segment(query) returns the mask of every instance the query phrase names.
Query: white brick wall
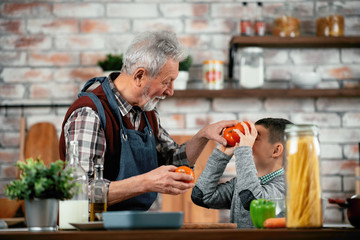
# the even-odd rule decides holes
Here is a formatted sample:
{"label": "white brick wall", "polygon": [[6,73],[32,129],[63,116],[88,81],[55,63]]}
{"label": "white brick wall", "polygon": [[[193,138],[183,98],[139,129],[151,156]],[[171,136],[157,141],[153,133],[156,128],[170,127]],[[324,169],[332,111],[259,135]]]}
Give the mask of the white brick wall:
{"label": "white brick wall", "polygon": [[159,17],[159,15],[156,4],[134,3],[108,3],[106,7],[107,16],[110,17],[132,18],[136,15],[136,19],[147,18],[155,18]]}
{"label": "white brick wall", "polygon": [[12,68],[8,67],[10,68],[6,68],[1,72],[0,77],[4,79],[4,82],[9,83],[19,83],[44,82],[42,83],[48,82],[52,80],[52,73],[51,69],[39,68],[30,68],[24,67],[16,68]]}
{"label": "white brick wall", "polygon": [[77,18],[94,17],[100,17],[104,16],[105,12],[105,9],[104,4],[100,3],[57,3],[53,5],[53,14],[58,17],[61,18],[73,17]]}

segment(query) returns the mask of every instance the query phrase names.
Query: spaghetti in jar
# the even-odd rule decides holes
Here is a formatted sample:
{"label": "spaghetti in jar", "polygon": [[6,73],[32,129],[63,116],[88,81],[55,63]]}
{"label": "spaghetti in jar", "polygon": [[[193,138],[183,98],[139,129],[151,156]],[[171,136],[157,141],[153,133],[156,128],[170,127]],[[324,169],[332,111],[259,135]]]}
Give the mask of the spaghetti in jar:
{"label": "spaghetti in jar", "polygon": [[286,187],[286,226],[289,228],[318,228],[322,227],[322,210],[321,189],[319,163],[320,151],[320,147],[318,137],[318,127],[314,125],[291,125],[286,125],[285,134],[286,146],[285,157],[286,161],[285,165]]}

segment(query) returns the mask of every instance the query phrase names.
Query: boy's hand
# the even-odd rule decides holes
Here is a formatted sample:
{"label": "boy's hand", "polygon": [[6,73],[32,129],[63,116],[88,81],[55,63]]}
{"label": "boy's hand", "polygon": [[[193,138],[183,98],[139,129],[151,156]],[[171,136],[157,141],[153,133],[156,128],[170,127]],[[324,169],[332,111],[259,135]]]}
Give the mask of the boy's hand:
{"label": "boy's hand", "polygon": [[251,131],[248,127],[244,122],[241,123],[244,129],[245,133],[245,134],[242,133],[237,129],[232,130],[235,131],[240,137],[240,142],[235,145],[235,147],[242,146],[248,146],[252,148],[256,139],[257,135],[258,134],[254,124],[252,122],[248,121],[248,122],[250,125]]}
{"label": "boy's hand", "polygon": [[218,145],[218,149],[222,152],[229,156],[233,156],[234,152],[235,146],[228,146]]}
{"label": "boy's hand", "polygon": [[244,134],[237,129],[235,128],[233,131],[237,133],[240,137],[240,142],[236,143],[236,145],[232,147],[228,146],[224,147],[226,146],[219,145],[218,148],[219,150],[228,155],[231,156],[234,154],[234,150],[236,147],[243,146],[248,146],[252,148],[256,139],[258,133],[256,129],[254,124],[252,122],[248,121],[248,122],[250,125],[250,130],[249,127],[243,122],[241,123],[244,128],[245,134]]}

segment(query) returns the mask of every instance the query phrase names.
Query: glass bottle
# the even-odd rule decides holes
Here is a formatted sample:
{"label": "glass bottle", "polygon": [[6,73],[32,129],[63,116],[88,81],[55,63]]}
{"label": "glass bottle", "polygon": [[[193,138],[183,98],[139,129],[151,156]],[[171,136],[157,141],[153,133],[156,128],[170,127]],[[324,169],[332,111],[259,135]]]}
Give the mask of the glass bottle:
{"label": "glass bottle", "polygon": [[98,221],[102,220],[100,219],[96,215],[96,213],[100,213],[108,211],[107,210],[107,187],[105,182],[103,178],[103,165],[98,163],[94,165],[94,180],[91,182],[90,187],[90,221]]}
{"label": "glass bottle", "polygon": [[247,2],[243,2],[242,5],[243,5],[242,10],[242,14],[240,23],[240,27],[241,35],[244,36],[250,36],[251,34],[251,22],[248,13],[248,9]]}
{"label": "glass bottle", "polygon": [[258,47],[247,47],[242,50],[240,57],[240,86],[244,88],[258,88],[263,86],[264,80],[264,66],[263,49]]}
{"label": "glass bottle", "polygon": [[321,189],[320,172],[319,168],[320,146],[318,138],[318,127],[314,125],[295,125],[291,124],[286,126],[285,131],[285,138],[286,142],[285,149],[285,164],[286,186],[286,226],[289,228],[318,228],[322,226],[322,212]]}
{"label": "glass bottle", "polygon": [[320,7],[318,13],[318,17],[316,20],[316,35],[318,36],[335,37],[344,36],[344,18],[341,14],[342,10],[342,6],[340,5],[336,5],[332,2],[327,2],[329,3],[325,6]]}
{"label": "glass bottle", "polygon": [[264,36],[265,34],[265,22],[263,16],[263,11],[262,2],[257,2],[256,20],[255,21],[254,27],[255,35],[258,36]]}
{"label": "glass bottle", "polygon": [[273,27],[273,34],[274,36],[285,37],[295,37],[300,36],[300,23],[299,19],[296,17],[296,11],[288,2],[284,2],[284,4],[282,8],[278,10],[278,17],[274,20]]}
{"label": "glass bottle", "polygon": [[78,141],[70,141],[67,153],[67,164],[65,170],[69,169],[73,169],[72,175],[74,178],[74,180],[77,184],[77,188],[74,189],[75,193],[72,199],[68,200],[64,200],[59,202],[59,225],[60,229],[76,229],[70,223],[84,223],[88,222],[89,209],[88,198],[88,180],[87,175],[85,171],[81,166],[79,161],[78,146]]}

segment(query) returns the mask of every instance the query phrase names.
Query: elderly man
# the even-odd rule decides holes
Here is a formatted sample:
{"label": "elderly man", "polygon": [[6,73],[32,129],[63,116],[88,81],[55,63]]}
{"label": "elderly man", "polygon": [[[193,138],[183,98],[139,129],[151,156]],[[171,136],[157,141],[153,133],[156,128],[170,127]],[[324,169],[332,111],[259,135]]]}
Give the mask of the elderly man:
{"label": "elderly man", "polygon": [[[168,32],[146,32],[138,35],[125,52],[121,72],[114,72],[107,77],[95,78],[86,83],[79,98],[72,104],[65,116],[60,141],[60,154],[62,159],[66,158],[67,147],[72,140],[77,140],[79,145],[79,160],[91,178],[94,171],[93,167],[95,162],[99,160],[104,164],[104,177],[108,184],[108,210],[148,210],[156,198],[157,193],[174,194],[180,194],[195,186],[185,181],[192,181],[191,176],[185,174],[175,173],[176,166],[183,165],[193,166],[202,150],[210,138],[226,146],[226,140],[221,136],[222,128],[235,125],[238,121],[223,121],[209,125],[200,130],[190,141],[182,145],[178,145],[169,135],[161,125],[158,113],[155,107],[158,102],[174,94],[173,83],[178,74],[178,65],[186,56],[183,46],[177,39],[175,34]],[[92,92],[85,92],[94,82],[101,82]]]}

